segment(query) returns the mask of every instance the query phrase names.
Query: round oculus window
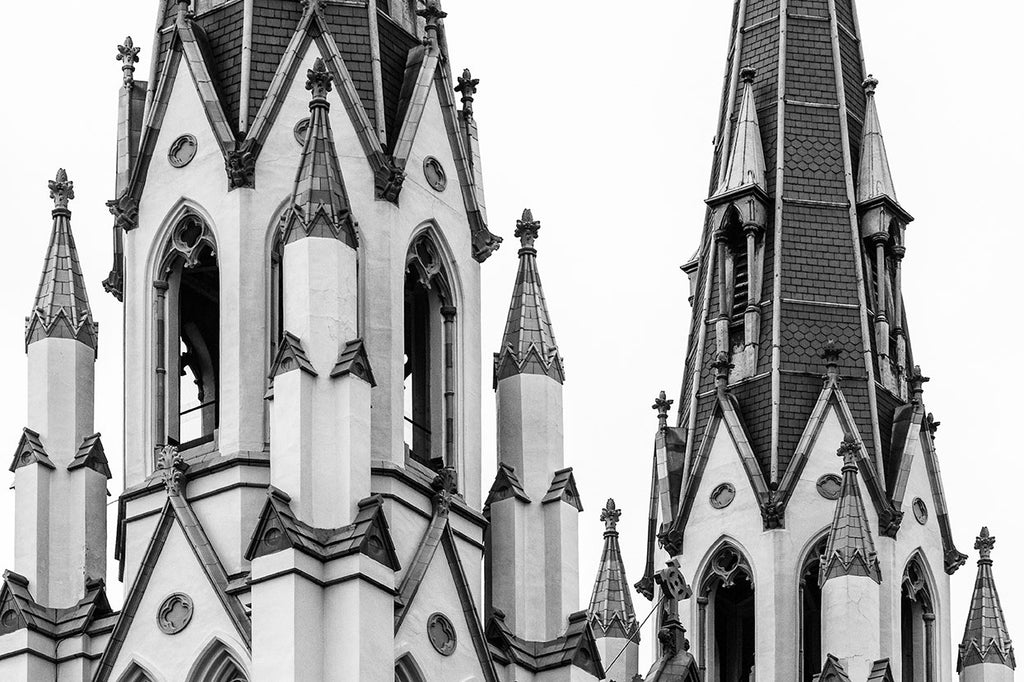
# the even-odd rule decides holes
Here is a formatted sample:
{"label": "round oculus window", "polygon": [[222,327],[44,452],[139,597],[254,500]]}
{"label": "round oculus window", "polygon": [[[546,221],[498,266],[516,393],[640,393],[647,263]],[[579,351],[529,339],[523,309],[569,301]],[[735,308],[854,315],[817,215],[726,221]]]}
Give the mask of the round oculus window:
{"label": "round oculus window", "polygon": [[723,509],[727,507],[734,501],[736,494],[736,488],[730,483],[722,483],[713,490],[710,497],[710,503],[713,508],[718,509]]}
{"label": "round oculus window", "polygon": [[427,632],[430,643],[437,652],[444,656],[450,656],[455,652],[457,645],[457,635],[453,624],[449,618],[443,614],[439,613],[435,613],[429,617],[427,624]]}
{"label": "round oculus window", "polygon": [[190,134],[186,134],[177,138],[172,144],[168,152],[168,158],[171,165],[176,168],[181,168],[188,165],[194,158],[197,152],[198,146],[196,138]]}
{"label": "round oculus window", "polygon": [[837,474],[827,474],[822,476],[817,480],[816,487],[819,494],[827,500],[835,501],[839,498],[842,486],[842,480]]}
{"label": "round oculus window", "polygon": [[305,143],[311,119],[306,117],[297,122],[293,130],[296,141],[302,147]]}
{"label": "round oculus window", "polygon": [[925,502],[920,498],[915,498],[912,504],[913,513],[915,518],[920,525],[924,525],[927,523],[929,516],[928,508]]}
{"label": "round oculus window", "polygon": [[447,178],[446,173],[439,160],[429,155],[424,161],[423,169],[425,178],[428,184],[437,192],[442,192],[446,189],[447,183]]}
{"label": "round oculus window", "polygon": [[187,627],[192,618],[194,610],[192,598],[183,593],[174,593],[166,598],[162,603],[157,613],[157,623],[162,632],[171,635],[179,633]]}

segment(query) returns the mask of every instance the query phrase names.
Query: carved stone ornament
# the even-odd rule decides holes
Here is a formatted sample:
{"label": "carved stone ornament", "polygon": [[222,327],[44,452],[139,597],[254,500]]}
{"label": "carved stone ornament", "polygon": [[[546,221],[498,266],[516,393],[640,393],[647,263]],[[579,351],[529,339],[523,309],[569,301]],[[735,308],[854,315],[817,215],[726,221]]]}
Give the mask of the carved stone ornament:
{"label": "carved stone ornament", "polygon": [[158,456],[157,468],[169,495],[180,495],[185,482],[185,473],[189,466],[184,460],[175,446],[169,445],[162,448]]}
{"label": "carved stone ornament", "polygon": [[184,257],[185,267],[190,268],[197,266],[204,247],[208,247],[215,252],[215,244],[212,231],[203,219],[197,215],[190,213],[182,217],[175,227],[171,237],[171,246]]}
{"label": "carved stone ornament", "polygon": [[236,149],[228,153],[225,162],[225,168],[229,182],[229,189],[248,188],[253,188],[255,184],[255,170],[256,158],[252,152],[250,143],[246,142]]}
{"label": "carved stone ornament", "polygon": [[818,479],[816,485],[817,492],[825,499],[832,501],[838,500],[841,492],[842,484],[842,480],[837,474],[825,474]]}
{"label": "carved stone ornament", "polygon": [[114,223],[115,227],[124,231],[128,232],[134,229],[138,226],[138,201],[130,195],[125,194],[115,199],[107,201],[106,205],[110,213],[114,218]]}
{"label": "carved stone ornament", "polygon": [[293,131],[296,141],[300,146],[304,146],[306,141],[307,136],[311,120],[308,116],[298,121],[295,125]]}
{"label": "carved stone ornament", "polygon": [[196,137],[190,134],[185,134],[178,137],[171,145],[168,152],[168,159],[170,164],[176,168],[182,168],[188,165],[194,158],[198,149],[198,143]]}
{"label": "carved stone ornament", "polygon": [[718,509],[724,509],[730,505],[734,500],[736,496],[736,488],[730,483],[722,483],[713,490],[710,496],[710,503],[713,508]]}
{"label": "carved stone ornament", "polygon": [[423,167],[424,177],[431,188],[438,192],[442,192],[446,189],[448,181],[446,173],[442,165],[439,160],[432,156],[429,156],[424,159]]}
{"label": "carved stone ornament", "polygon": [[920,525],[925,525],[927,522],[929,517],[929,513],[927,505],[920,497],[913,499],[912,508],[915,518]]}
{"label": "carved stone ornament", "polygon": [[193,601],[189,596],[183,593],[175,593],[165,598],[157,612],[157,624],[161,631],[169,635],[177,634],[186,628],[191,621],[194,611]]}
{"label": "carved stone ornament", "polygon": [[720,549],[710,563],[708,575],[705,584],[705,592],[713,586],[715,579],[720,580],[722,586],[727,588],[735,585],[738,579],[750,580],[752,573],[744,558],[733,547],[725,546]]}
{"label": "carved stone ornament", "polygon": [[444,656],[451,656],[455,651],[457,647],[457,637],[455,627],[449,618],[441,613],[434,613],[428,618],[427,625],[427,634],[430,642],[434,649],[440,654]]}

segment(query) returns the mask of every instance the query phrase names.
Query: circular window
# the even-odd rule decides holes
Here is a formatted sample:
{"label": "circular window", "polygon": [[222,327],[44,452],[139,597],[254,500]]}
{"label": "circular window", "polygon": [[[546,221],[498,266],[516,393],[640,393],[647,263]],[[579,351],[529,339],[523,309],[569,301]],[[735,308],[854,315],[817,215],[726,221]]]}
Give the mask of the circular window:
{"label": "circular window", "polygon": [[263,542],[266,547],[273,550],[281,548],[284,544],[284,536],[282,531],[278,528],[271,527],[263,534]]}
{"label": "circular window", "polygon": [[196,138],[192,135],[186,134],[177,138],[172,144],[168,153],[168,158],[171,165],[176,168],[181,168],[189,164],[195,156],[198,148],[198,144]]}
{"label": "circular window", "polygon": [[827,474],[820,477],[816,484],[817,491],[825,499],[834,501],[839,498],[842,486],[842,480],[837,474]]}
{"label": "circular window", "polygon": [[304,146],[308,132],[311,118],[307,117],[302,119],[297,122],[293,130],[295,138],[300,146]]}
{"label": "circular window", "polygon": [[430,186],[436,191],[443,192],[447,185],[447,177],[444,169],[440,162],[435,157],[429,156],[424,160],[424,176]]}
{"label": "circular window", "polygon": [[716,509],[723,509],[729,506],[735,498],[736,494],[736,488],[730,483],[724,483],[717,486],[712,492],[710,498],[711,506]]}
{"label": "circular window", "polygon": [[926,503],[920,498],[915,498],[912,504],[912,507],[915,518],[920,525],[924,525],[928,522],[929,512]]}
{"label": "circular window", "polygon": [[13,630],[18,625],[18,615],[14,609],[9,609],[0,616],[0,624],[4,629]]}
{"label": "circular window", "polygon": [[175,593],[165,599],[158,610],[157,621],[159,628],[166,634],[172,635],[181,632],[190,622],[194,611],[192,599],[188,595],[181,593]]}
{"label": "circular window", "polygon": [[457,638],[454,626],[450,620],[443,614],[439,613],[435,613],[429,617],[427,624],[427,634],[433,648],[439,653],[444,656],[450,656],[455,652],[457,644]]}

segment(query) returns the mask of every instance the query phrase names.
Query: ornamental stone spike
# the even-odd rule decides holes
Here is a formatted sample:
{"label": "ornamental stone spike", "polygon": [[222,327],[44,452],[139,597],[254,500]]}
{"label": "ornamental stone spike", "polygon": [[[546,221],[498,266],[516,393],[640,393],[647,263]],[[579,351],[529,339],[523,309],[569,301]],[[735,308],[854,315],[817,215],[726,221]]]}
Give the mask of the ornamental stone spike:
{"label": "ornamental stone spike", "polygon": [[131,36],[127,36],[122,44],[117,47],[118,53],[115,60],[122,62],[123,82],[124,87],[130,88],[134,81],[135,64],[139,62],[139,56],[140,48],[135,46]]}
{"label": "ornamental stone spike", "polygon": [[470,68],[466,68],[458,79],[458,85],[453,89],[462,95],[461,101],[463,105],[462,114],[465,119],[472,119],[474,114],[473,105],[480,81],[478,78],[473,78]]}
{"label": "ornamental stone spike", "polygon": [[605,533],[617,533],[617,524],[622,514],[621,510],[617,509],[614,498],[609,498],[605,506],[602,510],[600,515],[600,519],[605,525]]}
{"label": "ornamental stone spike", "polygon": [[50,198],[54,200],[54,206],[55,210],[67,210],[69,202],[75,198],[73,187],[74,183],[68,179],[65,169],[61,168],[57,172],[55,180],[49,181],[48,185],[50,192]]}
{"label": "ornamental stone spike", "polygon": [[516,223],[515,237],[520,239],[522,248],[525,249],[534,249],[534,245],[538,235],[541,225],[540,221],[535,220],[531,209],[528,208],[523,211],[521,219]]}
{"label": "ornamental stone spike", "polygon": [[315,61],[313,67],[307,71],[307,76],[306,89],[312,93],[313,103],[317,103],[321,100],[326,103],[326,96],[332,89],[333,76],[326,67],[323,59],[319,56]]}
{"label": "ornamental stone spike", "polygon": [[980,560],[991,562],[991,554],[995,544],[996,538],[990,534],[988,527],[983,527],[976,541],[974,548],[979,551]]}
{"label": "ornamental stone spike", "polygon": [[658,412],[659,430],[667,429],[668,415],[669,411],[674,402],[673,400],[667,398],[666,391],[661,391],[651,408]]}

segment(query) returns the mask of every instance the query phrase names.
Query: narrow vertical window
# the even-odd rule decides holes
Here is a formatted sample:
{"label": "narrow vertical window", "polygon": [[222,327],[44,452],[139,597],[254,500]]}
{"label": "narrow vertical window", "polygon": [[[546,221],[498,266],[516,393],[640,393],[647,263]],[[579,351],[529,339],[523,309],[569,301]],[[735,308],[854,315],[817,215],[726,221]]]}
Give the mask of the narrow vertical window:
{"label": "narrow vertical window", "polygon": [[803,561],[800,577],[800,614],[801,674],[799,679],[803,682],[810,682],[820,673],[823,660],[821,633],[822,623],[822,592],[819,579],[821,559],[826,550],[828,537],[826,536],[816,543]]}
{"label": "narrow vertical window", "polygon": [[756,617],[754,588],[749,565],[739,552],[732,547],[726,546],[717,551],[711,562],[701,588],[699,598],[701,617],[700,630],[703,640],[700,644],[698,664],[706,673],[705,679],[721,682],[745,682],[751,678],[755,660]]}
{"label": "narrow vertical window", "polygon": [[407,260],[404,299],[404,377],[403,386],[405,442],[409,458],[434,470],[455,465],[456,425],[455,327],[457,315],[448,279],[440,260],[437,248],[429,236],[423,235],[412,245]]}
{"label": "narrow vertical window", "polygon": [[902,676],[903,682],[936,682],[936,646],[934,601],[920,561],[915,557],[908,564],[904,574],[901,591],[901,644]]}

